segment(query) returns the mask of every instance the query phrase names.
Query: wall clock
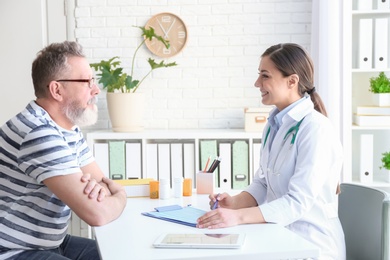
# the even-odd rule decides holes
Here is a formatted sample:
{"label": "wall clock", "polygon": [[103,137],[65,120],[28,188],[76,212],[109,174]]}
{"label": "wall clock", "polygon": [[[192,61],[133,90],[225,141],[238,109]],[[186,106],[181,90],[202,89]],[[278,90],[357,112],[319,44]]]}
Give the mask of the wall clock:
{"label": "wall clock", "polygon": [[154,29],[156,34],[162,36],[164,39],[169,41],[170,45],[169,49],[165,48],[164,44],[154,39],[151,41],[147,40],[145,43],[148,49],[154,54],[160,57],[171,57],[176,55],[182,51],[186,44],[187,40],[187,28],[181,18],[174,14],[164,12],[166,13],[160,13],[155,15],[146,23],[145,27],[147,30],[150,26]]}

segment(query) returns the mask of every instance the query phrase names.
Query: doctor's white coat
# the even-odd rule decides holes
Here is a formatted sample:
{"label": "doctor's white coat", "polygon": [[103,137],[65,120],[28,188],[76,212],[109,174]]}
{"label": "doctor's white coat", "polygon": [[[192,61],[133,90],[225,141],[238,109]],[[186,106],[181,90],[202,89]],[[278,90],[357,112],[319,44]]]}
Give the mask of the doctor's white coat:
{"label": "doctor's white coat", "polygon": [[[261,149],[260,167],[256,173],[254,180],[246,190],[255,198],[266,221],[283,225],[320,247],[321,251],[321,259],[334,259],[341,260],[345,259],[345,244],[343,231],[338,216],[338,197],[336,189],[340,176],[342,164],[342,148],[337,134],[329,119],[315,110],[311,98],[307,97],[283,117],[281,125],[272,143],[268,139],[267,132],[270,126],[266,124],[262,139],[263,143]],[[294,144],[290,144],[295,131],[286,136],[289,129],[295,126],[302,118],[303,120],[297,132]]]}

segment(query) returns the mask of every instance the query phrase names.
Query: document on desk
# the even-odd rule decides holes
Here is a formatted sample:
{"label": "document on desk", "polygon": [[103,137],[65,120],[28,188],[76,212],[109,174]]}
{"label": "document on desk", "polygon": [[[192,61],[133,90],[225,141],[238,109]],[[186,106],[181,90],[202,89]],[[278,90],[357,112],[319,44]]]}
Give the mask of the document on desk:
{"label": "document on desk", "polygon": [[197,208],[191,207],[193,206],[182,207],[178,205],[172,205],[170,206],[158,207],[154,209],[157,211],[145,212],[141,213],[142,215],[155,218],[180,224],[189,226],[196,227],[197,223],[197,219],[201,216],[207,212]]}

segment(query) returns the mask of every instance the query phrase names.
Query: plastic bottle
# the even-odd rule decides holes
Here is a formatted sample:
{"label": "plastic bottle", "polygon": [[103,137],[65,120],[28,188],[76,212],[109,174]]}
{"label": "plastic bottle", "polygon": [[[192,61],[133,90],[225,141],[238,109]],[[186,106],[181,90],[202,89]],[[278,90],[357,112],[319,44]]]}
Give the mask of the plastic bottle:
{"label": "plastic bottle", "polygon": [[168,179],[160,179],[159,182],[159,198],[162,199],[169,199],[170,197],[170,180]]}
{"label": "plastic bottle", "polygon": [[175,177],[174,179],[173,186],[173,190],[174,196],[175,198],[179,198],[183,196],[183,178],[181,177]]}

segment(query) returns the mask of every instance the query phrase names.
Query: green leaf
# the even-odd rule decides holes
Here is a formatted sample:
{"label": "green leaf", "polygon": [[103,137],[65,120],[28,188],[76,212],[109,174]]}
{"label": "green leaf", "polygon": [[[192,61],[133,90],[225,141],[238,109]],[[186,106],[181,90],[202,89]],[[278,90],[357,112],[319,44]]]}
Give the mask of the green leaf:
{"label": "green leaf", "polygon": [[159,62],[161,63],[156,63],[154,59],[149,58],[148,61],[149,65],[150,65],[152,70],[159,68],[168,67],[176,66],[177,65],[176,62],[168,63],[164,63],[164,61]]}
{"label": "green leaf", "polygon": [[370,78],[370,87],[369,91],[373,92],[374,93],[390,93],[390,79],[386,76],[384,72],[380,72],[379,76]]}

